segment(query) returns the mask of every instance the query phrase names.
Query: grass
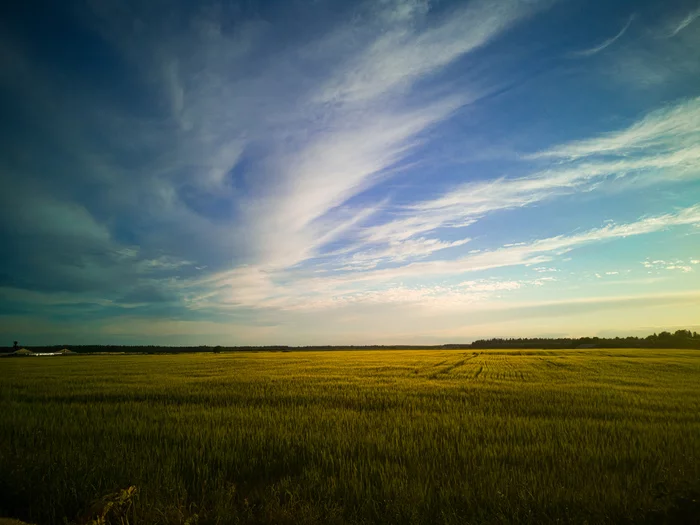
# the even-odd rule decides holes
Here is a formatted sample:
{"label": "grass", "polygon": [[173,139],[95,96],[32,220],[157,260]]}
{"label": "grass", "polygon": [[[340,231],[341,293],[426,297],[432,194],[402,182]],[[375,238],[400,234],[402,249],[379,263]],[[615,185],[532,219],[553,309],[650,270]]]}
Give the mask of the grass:
{"label": "grass", "polygon": [[[138,524],[327,523],[698,523],[700,508],[700,352],[689,350],[636,350],[576,351],[372,351],[263,353],[204,355],[82,356],[48,358],[3,359],[0,363],[0,513],[41,525],[96,520],[102,513],[104,522]],[[108,514],[106,501],[118,501],[128,512]],[[133,502],[122,495],[134,485]]]}

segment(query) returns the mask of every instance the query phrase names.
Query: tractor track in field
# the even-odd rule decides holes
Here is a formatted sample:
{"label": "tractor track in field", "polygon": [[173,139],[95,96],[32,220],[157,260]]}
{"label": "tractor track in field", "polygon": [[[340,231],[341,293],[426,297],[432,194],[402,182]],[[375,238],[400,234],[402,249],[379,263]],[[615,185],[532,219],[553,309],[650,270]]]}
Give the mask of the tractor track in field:
{"label": "tractor track in field", "polygon": [[567,369],[571,366],[567,363],[561,363],[545,358],[541,358],[542,360],[547,366],[556,368],[560,369],[563,368]]}
{"label": "tractor track in field", "polygon": [[474,353],[470,356],[465,358],[438,371],[429,376],[432,379],[436,379],[442,376],[446,376],[447,375],[454,370],[464,365],[468,362],[478,357],[481,353]]}

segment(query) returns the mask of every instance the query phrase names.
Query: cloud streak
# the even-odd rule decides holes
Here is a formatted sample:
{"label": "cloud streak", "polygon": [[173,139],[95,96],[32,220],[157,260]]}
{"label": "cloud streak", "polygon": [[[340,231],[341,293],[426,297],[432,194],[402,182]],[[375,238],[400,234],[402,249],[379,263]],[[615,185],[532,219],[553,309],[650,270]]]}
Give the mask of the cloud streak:
{"label": "cloud streak", "polygon": [[668,36],[669,38],[675,36],[682,31],[692,24],[700,15],[700,8],[697,8],[689,13],[683,20],[671,30]]}
{"label": "cloud streak", "polygon": [[[316,255],[321,247],[347,231],[341,226],[349,221],[358,226],[367,215],[359,209],[355,218],[347,218],[347,202],[383,181],[424,139],[424,135],[472,99],[474,95],[417,94],[413,89],[456,61],[488,45],[507,30],[550,5],[552,1],[477,0],[435,15],[426,3],[404,1],[362,5],[357,11],[366,24],[339,23],[308,40],[285,45],[284,50],[265,59],[266,69],[259,69],[259,54],[266,38],[272,38],[270,28],[261,23],[243,23],[231,32],[220,23],[225,12],[201,10],[182,31],[167,20],[152,20],[144,11],[126,12],[110,2],[92,3],[96,26],[167,101],[170,142],[180,146],[174,155],[167,155],[155,170],[160,175],[145,174],[162,217],[169,217],[173,229],[221,230],[221,214],[247,226],[241,230],[233,226],[223,247],[237,254],[238,264],[255,264],[278,268],[292,266]],[[223,200],[218,215],[212,212],[211,201]],[[139,137],[143,143],[153,143],[146,137]]]}
{"label": "cloud streak", "polygon": [[626,23],[618,33],[612,37],[604,41],[600,44],[591,48],[571,53],[571,57],[591,57],[603,51],[612,45],[625,34],[631,25],[634,19],[634,15],[628,19]]}
{"label": "cloud streak", "polygon": [[[579,247],[608,241],[660,232],[672,227],[700,224],[700,206],[694,206],[675,213],[643,218],[635,222],[623,224],[609,224],[603,227],[576,234],[556,236],[480,252],[449,260],[414,262],[393,268],[348,272],[343,275],[327,277],[305,277],[265,272],[255,268],[234,270],[191,283],[195,287],[208,286],[212,291],[197,302],[198,307],[226,304],[237,307],[270,308],[294,310],[322,309],[366,301],[373,302],[420,302],[429,297],[446,297],[443,292],[452,294],[449,303],[453,305],[457,296],[472,300],[475,294],[452,288],[418,285],[412,288],[399,283],[437,277],[444,278],[500,268],[539,265],[553,260]],[[505,290],[510,288],[480,288],[479,292]],[[540,278],[536,284],[547,282]]]}
{"label": "cloud streak", "polygon": [[[527,1],[509,0],[494,2],[477,0],[468,3],[466,7],[454,9],[433,27],[416,31],[411,24],[401,24],[385,32],[369,44],[365,50],[342,66],[339,72],[322,88],[317,97],[322,103],[351,104],[374,102],[398,91],[407,89],[422,78],[435,72],[459,58],[487,44],[505,30],[553,2],[544,0]],[[398,18],[403,22],[415,18],[402,16]]]}
{"label": "cloud streak", "polygon": [[697,145],[700,134],[700,98],[693,98],[653,111],[627,129],[612,132],[590,139],[581,140],[558,146],[533,154],[528,158],[556,158],[574,160],[595,155],[627,155],[651,150],[656,155],[660,150],[670,152],[695,151],[693,146]]}
{"label": "cloud streak", "polygon": [[479,182],[469,182],[459,185],[438,197],[417,202],[396,211],[398,218],[369,226],[360,233],[361,243],[396,243],[443,228],[461,228],[471,225],[484,215],[498,211],[524,207],[563,195],[594,190],[603,183],[633,177],[647,177],[649,183],[667,183],[677,180],[700,177],[700,172],[697,167],[700,160],[700,98],[694,98],[650,113],[625,129],[608,133],[592,138],[567,143],[524,156],[526,160],[539,161],[551,159],[557,163],[551,167],[520,178],[500,178]]}

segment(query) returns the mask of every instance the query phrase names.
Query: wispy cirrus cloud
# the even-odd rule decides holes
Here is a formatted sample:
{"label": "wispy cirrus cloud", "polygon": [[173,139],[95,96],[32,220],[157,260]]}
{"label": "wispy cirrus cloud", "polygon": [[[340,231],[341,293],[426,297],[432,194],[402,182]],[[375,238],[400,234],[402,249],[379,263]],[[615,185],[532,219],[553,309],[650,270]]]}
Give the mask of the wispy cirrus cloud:
{"label": "wispy cirrus cloud", "polygon": [[[88,1],[89,10],[80,16],[122,58],[120,75],[130,78],[142,95],[131,104],[116,93],[85,89],[80,82],[51,82],[52,72],[13,48],[12,73],[2,76],[16,93],[30,93],[37,121],[44,122],[59,148],[77,155],[79,163],[53,164],[50,168],[63,174],[74,194],[57,191],[52,199],[37,198],[36,188],[43,188],[44,166],[34,160],[15,175],[4,173],[17,188],[12,197],[29,224],[60,206],[73,236],[79,223],[114,251],[126,244],[114,236],[114,217],[128,217],[127,245],[134,243],[148,247],[147,259],[156,260],[161,253],[211,269],[251,264],[283,269],[315,256],[322,247],[359,227],[385,199],[348,206],[348,201],[388,177],[388,173],[424,140],[423,135],[472,98],[461,94],[411,93],[412,87],[426,80],[446,66],[497,39],[506,30],[552,2],[503,0],[496,2],[471,2],[435,16],[425,2],[403,1],[361,4],[354,12],[367,23],[358,24],[343,17],[329,18],[329,24],[305,37],[276,31],[262,20],[244,20],[231,26],[227,21],[235,14],[225,6],[173,7],[172,16],[162,17],[144,5]],[[393,247],[395,257],[418,249]],[[55,230],[61,223],[51,219],[44,222]]]}
{"label": "wispy cirrus cloud", "polygon": [[373,40],[357,55],[341,66],[333,78],[324,84],[317,96],[322,103],[351,104],[374,102],[390,94],[409,89],[413,84],[457,59],[487,44],[505,30],[537,11],[554,3],[548,0],[538,0],[531,2],[512,0],[493,2],[479,0],[467,3],[465,7],[453,9],[437,24],[423,29],[415,29],[423,23],[416,15],[427,13],[427,2],[398,1],[390,4],[389,19],[400,23]]}
{"label": "wispy cirrus cloud", "polygon": [[525,156],[525,160],[538,161],[551,159],[555,162],[551,167],[520,178],[498,178],[480,182],[468,182],[457,186],[440,196],[395,209],[392,220],[367,226],[360,234],[361,243],[377,244],[399,242],[443,228],[458,228],[468,226],[487,214],[502,210],[524,207],[563,195],[594,190],[605,182],[633,177],[646,177],[649,184],[659,184],[690,177],[700,177],[700,99],[694,98],[652,112],[626,128],[597,136],[556,146]]}
{"label": "wispy cirrus cloud", "polygon": [[342,61],[319,90],[310,93],[307,112],[314,114],[322,110],[324,122],[323,134],[304,144],[298,153],[283,156],[279,165],[276,191],[249,205],[251,222],[257,224],[257,237],[265,248],[263,257],[275,266],[284,266],[312,256],[314,251],[304,247],[316,247],[311,240],[324,234],[319,231],[328,223],[333,224],[336,207],[380,181],[384,172],[402,161],[420,141],[420,135],[434,125],[446,119],[471,98],[462,96],[445,96],[429,99],[421,98],[418,107],[410,92],[413,86],[458,59],[487,44],[505,30],[550,2],[523,2],[519,1],[485,2],[478,1],[453,10],[436,23],[421,18],[427,11],[413,2],[389,3],[389,13],[382,11],[380,19],[390,20],[389,25],[381,25],[379,33],[368,35],[368,43]]}
{"label": "wispy cirrus cloud", "polygon": [[[606,54],[601,74],[621,89],[639,93],[661,93],[674,87],[678,89],[693,83],[700,70],[697,51],[700,40],[698,32],[691,30],[700,11],[696,8],[689,12],[684,10],[682,15],[678,15],[678,4],[667,4],[668,12],[663,10],[655,12],[649,16],[639,15],[639,24],[645,31],[638,32],[639,38],[623,40],[617,43],[615,52]],[[690,91],[686,95],[695,96],[696,92]]]}
{"label": "wispy cirrus cloud", "polygon": [[686,273],[693,271],[693,266],[699,264],[700,264],[700,261],[692,259],[687,261],[678,259],[672,260],[655,259],[653,260],[647,259],[641,264],[648,270],[653,270],[680,271]]}
{"label": "wispy cirrus cloud", "polygon": [[668,37],[673,37],[685,29],[693,23],[700,15],[700,7],[697,8],[689,13],[669,32]]}
{"label": "wispy cirrus cloud", "polygon": [[373,268],[382,263],[393,263],[405,261],[411,259],[418,259],[446,249],[462,246],[472,240],[468,238],[454,241],[442,241],[437,238],[417,238],[391,242],[386,247],[365,251],[355,252],[346,259],[340,259],[339,264],[346,264],[336,270],[341,271]]}
{"label": "wispy cirrus cloud", "polygon": [[634,15],[632,15],[618,33],[612,37],[604,41],[598,45],[587,49],[571,53],[571,57],[591,57],[603,51],[612,45],[626,33],[634,19]]}
{"label": "wispy cirrus cloud", "polygon": [[[414,288],[399,283],[436,277],[447,278],[470,273],[500,268],[537,265],[551,261],[579,247],[623,238],[639,236],[662,231],[672,227],[700,224],[700,206],[694,206],[674,213],[648,217],[627,224],[613,224],[576,234],[556,236],[475,253],[449,260],[437,260],[422,262],[413,262],[398,267],[349,272],[334,276],[311,277],[283,272],[268,272],[257,268],[239,269],[192,282],[190,286],[210,288],[210,292],[197,300],[198,307],[227,304],[236,307],[270,308],[296,310],[304,310],[356,303],[366,299],[376,304],[383,297],[393,300],[400,296],[406,301],[439,293],[430,286],[418,285]],[[490,290],[482,287],[479,292],[508,290],[508,287]],[[535,284],[541,284],[554,278],[539,278]],[[464,281],[470,286],[478,281]],[[449,286],[450,293],[457,293]]]}
{"label": "wispy cirrus cloud", "polygon": [[[202,230],[218,229],[220,221],[212,214],[211,199],[226,200],[220,213],[248,226],[243,231],[234,226],[228,248],[239,255],[240,262],[284,268],[314,256],[321,246],[344,232],[343,223],[359,224],[367,215],[363,209],[349,219],[347,201],[377,184],[422,141],[422,135],[475,97],[471,94],[416,94],[412,89],[450,64],[489,44],[512,26],[552,4],[551,0],[525,1],[517,0],[473,1],[435,15],[427,2],[399,0],[377,4],[361,4],[355,13],[364,23],[358,24],[343,21],[305,41],[288,43],[282,51],[267,58],[264,70],[257,61],[271,30],[263,23],[243,23],[231,32],[218,21],[226,15],[220,8],[198,11],[184,31],[167,20],[153,20],[145,11],[125,12],[112,3],[92,3],[97,27],[137,67],[147,81],[168,100],[171,140],[182,147],[164,160],[152,185],[161,197],[160,216],[171,216],[178,226],[200,222]],[[194,222],[187,215],[199,216]]]}
{"label": "wispy cirrus cloud", "polygon": [[688,151],[692,161],[700,134],[700,98],[692,98],[687,100],[653,111],[626,129],[607,133],[597,137],[576,141],[558,146],[530,155],[529,158],[557,158],[571,160],[594,156],[642,154],[644,158],[653,158],[661,152],[674,153]]}
{"label": "wispy cirrus cloud", "polygon": [[604,227],[573,235],[562,235],[497,249],[484,251],[447,261],[435,261],[414,263],[401,267],[366,272],[347,276],[349,280],[381,279],[430,274],[456,274],[505,266],[535,264],[549,260],[555,255],[561,255],[577,247],[587,244],[657,232],[673,226],[700,224],[700,206],[694,206],[675,213],[645,218],[635,222],[624,224],[609,224]]}

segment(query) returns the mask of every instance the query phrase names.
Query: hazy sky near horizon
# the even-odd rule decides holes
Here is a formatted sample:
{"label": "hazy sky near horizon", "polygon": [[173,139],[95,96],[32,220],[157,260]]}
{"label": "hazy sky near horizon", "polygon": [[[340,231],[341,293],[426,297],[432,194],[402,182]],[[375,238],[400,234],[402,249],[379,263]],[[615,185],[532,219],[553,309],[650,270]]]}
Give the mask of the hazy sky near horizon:
{"label": "hazy sky near horizon", "polygon": [[174,2],[101,0],[38,2],[29,0],[4,7],[0,22],[0,219],[0,335],[26,344],[71,343],[234,344],[356,344],[461,342],[483,337],[645,334],[662,329],[700,328],[700,5],[699,1],[439,0]]}

